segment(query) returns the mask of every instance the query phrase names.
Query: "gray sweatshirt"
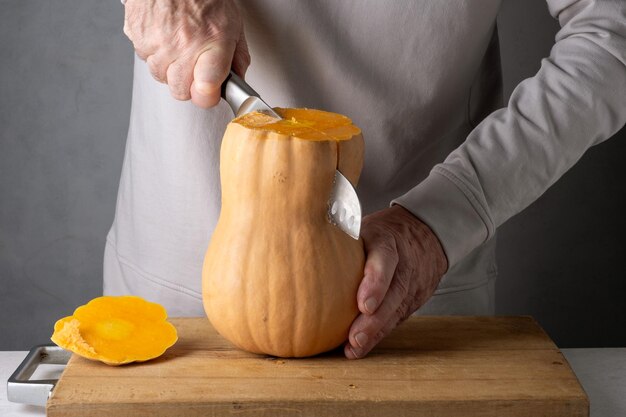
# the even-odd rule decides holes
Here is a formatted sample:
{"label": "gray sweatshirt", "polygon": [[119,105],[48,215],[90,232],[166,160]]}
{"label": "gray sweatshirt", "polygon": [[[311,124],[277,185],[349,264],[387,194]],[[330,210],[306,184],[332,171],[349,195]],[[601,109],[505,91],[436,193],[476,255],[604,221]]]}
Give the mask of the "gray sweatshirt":
{"label": "gray sweatshirt", "polygon": [[[419,312],[425,314],[488,314],[493,312],[493,287],[496,274],[494,239],[497,227],[534,201],[579,159],[587,148],[610,137],[626,123],[626,0],[548,0],[549,11],[562,25],[550,56],[542,61],[540,72],[519,84],[503,108],[496,22],[499,0],[375,0],[329,1],[247,0],[240,3],[253,62],[246,79],[274,106],[317,108],[347,114],[363,131],[366,149],[364,170],[357,190],[366,214],[399,203],[428,224],[441,241],[451,266],[434,296]],[[107,239],[104,264],[104,289],[106,294],[133,293],[164,304],[171,315],[202,315],[200,266],[220,209],[219,160],[220,139],[232,114],[225,102],[208,111],[170,98],[168,88],[151,79],[146,64],[136,59],[131,118],[114,222]]]}

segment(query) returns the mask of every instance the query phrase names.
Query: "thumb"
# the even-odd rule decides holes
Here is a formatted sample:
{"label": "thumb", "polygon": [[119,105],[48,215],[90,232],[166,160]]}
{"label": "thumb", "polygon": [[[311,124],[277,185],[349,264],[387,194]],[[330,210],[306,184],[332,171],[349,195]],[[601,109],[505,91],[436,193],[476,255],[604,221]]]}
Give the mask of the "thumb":
{"label": "thumb", "polygon": [[236,42],[232,40],[214,41],[199,55],[194,68],[194,80],[191,87],[192,102],[200,107],[207,108],[212,107],[219,103],[221,92],[221,85],[228,75],[232,63]]}

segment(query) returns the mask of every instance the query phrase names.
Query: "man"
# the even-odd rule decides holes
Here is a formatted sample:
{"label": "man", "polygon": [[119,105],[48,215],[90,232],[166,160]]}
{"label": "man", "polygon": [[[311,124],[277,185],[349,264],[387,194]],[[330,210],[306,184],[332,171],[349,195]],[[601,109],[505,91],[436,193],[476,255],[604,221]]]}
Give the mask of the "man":
{"label": "man", "polygon": [[104,285],[106,294],[134,293],[164,304],[172,315],[202,315],[200,281],[202,258],[219,213],[220,195],[218,167],[220,140],[232,112],[219,98],[220,86],[231,67],[242,76],[254,57],[246,78],[271,105],[318,108],[348,115],[363,130],[366,142],[365,163],[358,190],[366,214],[361,231],[368,259],[357,297],[360,314],[353,323],[344,351],[348,358],[362,358],[403,319],[417,310],[421,314],[489,314],[493,312],[495,228],[535,200],[583,155],[585,150],[611,136],[626,123],[626,3],[622,0],[548,0],[549,11],[562,25],[551,53],[535,76],[520,83],[502,110],[496,18],[500,0],[321,1],[249,0],[236,5],[232,0],[127,0],[124,29],[137,51],[131,120],[115,218],[105,252]]}

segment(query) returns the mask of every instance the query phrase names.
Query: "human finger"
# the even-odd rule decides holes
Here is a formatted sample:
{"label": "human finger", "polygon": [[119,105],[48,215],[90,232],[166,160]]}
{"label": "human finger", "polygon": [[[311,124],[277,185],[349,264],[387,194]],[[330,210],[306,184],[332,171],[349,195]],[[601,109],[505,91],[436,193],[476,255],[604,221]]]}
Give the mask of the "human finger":
{"label": "human finger", "polygon": [[235,41],[229,40],[223,41],[214,41],[203,51],[199,55],[194,67],[193,76],[193,81],[191,87],[191,93],[192,101],[197,105],[204,108],[212,107],[219,103],[221,95],[221,85],[226,78],[231,68],[236,44]]}
{"label": "human finger", "polygon": [[369,240],[364,237],[365,251],[367,256],[364,267],[364,276],[357,292],[357,302],[360,311],[365,314],[373,314],[377,309],[384,298],[388,290],[398,263],[398,255],[396,246],[393,237],[382,236],[378,235],[374,240]]}
{"label": "human finger", "polygon": [[377,311],[373,315],[365,314],[360,314],[354,321],[350,329],[347,349],[353,354],[354,358],[359,358],[364,356],[388,334],[387,330],[389,326],[389,322],[395,320],[396,323],[405,316],[408,308],[408,283],[402,278],[395,275],[387,294]]}
{"label": "human finger", "polygon": [[360,359],[364,357],[384,338],[390,334],[392,330],[396,327],[401,320],[401,318],[397,317],[391,317],[381,328],[378,334],[379,338],[375,343],[371,344],[371,347],[361,348],[357,348],[353,346],[349,341],[344,344],[344,354],[347,359]]}
{"label": "human finger", "polygon": [[167,74],[168,68],[172,62],[174,58],[161,54],[156,54],[150,55],[146,58],[146,62],[148,66],[150,72],[153,78],[157,81],[161,83],[168,83],[168,78]]}
{"label": "human finger", "polygon": [[167,70],[167,81],[170,93],[175,99],[184,101],[191,99],[191,87],[193,80],[193,75],[195,60],[193,57],[181,57],[170,64]]}

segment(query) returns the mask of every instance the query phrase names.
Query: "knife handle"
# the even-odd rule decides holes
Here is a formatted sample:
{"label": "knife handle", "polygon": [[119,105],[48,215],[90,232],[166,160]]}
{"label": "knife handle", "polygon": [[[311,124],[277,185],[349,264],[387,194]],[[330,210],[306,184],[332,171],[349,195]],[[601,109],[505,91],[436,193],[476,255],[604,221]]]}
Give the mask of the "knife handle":
{"label": "knife handle", "polygon": [[221,97],[225,99],[233,111],[236,116],[243,102],[252,96],[259,97],[261,96],[241,78],[231,70],[228,76],[222,85],[221,92]]}

